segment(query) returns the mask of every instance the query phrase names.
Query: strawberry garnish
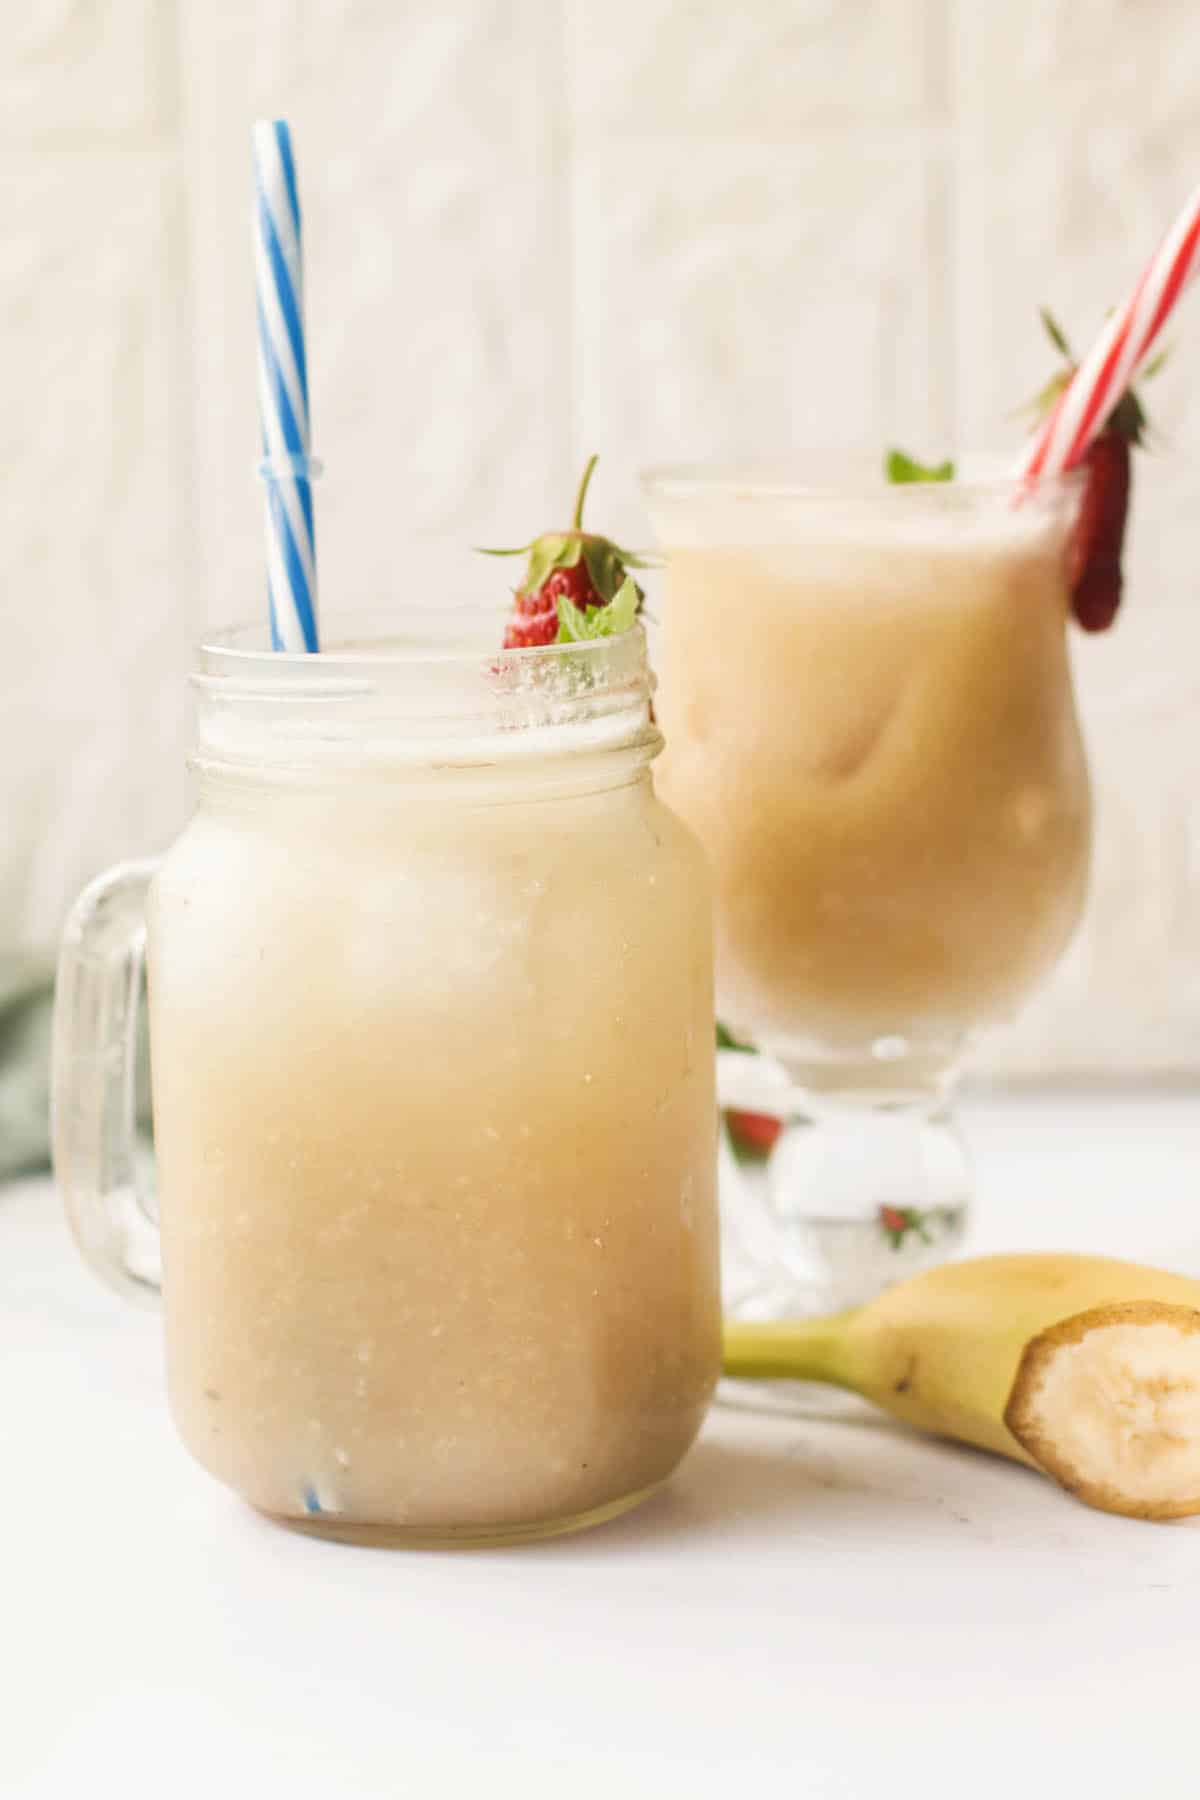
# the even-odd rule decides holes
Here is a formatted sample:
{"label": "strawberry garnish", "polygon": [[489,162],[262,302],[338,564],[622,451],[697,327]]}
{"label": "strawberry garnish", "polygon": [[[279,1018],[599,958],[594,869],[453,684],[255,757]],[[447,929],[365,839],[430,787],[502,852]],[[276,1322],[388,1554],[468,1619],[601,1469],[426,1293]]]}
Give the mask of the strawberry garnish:
{"label": "strawberry garnish", "polygon": [[[1147,418],[1135,390],[1129,389],[1116,403],[1084,458],[1084,491],[1071,542],[1069,566],[1072,611],[1081,628],[1093,633],[1109,629],[1120,606],[1123,582],[1121,560],[1131,491],[1132,449],[1143,442]],[[1041,317],[1052,342],[1067,365],[1049,380],[1032,408],[1038,417],[1048,415],[1073,378],[1077,365],[1063,331],[1045,308]],[[1161,356],[1144,370],[1148,378],[1162,364]]]}
{"label": "strawberry garnish", "polygon": [[503,642],[503,648],[528,648],[549,645],[557,642],[559,622],[556,604],[551,604],[543,608],[525,611],[518,609],[506,627]]}
{"label": "strawberry garnish", "polygon": [[1071,544],[1070,573],[1073,612],[1078,623],[1088,632],[1100,632],[1110,628],[1120,604],[1123,582],[1121,559],[1131,484],[1131,445],[1138,441],[1110,423],[1092,445],[1086,459],[1086,485]]}
{"label": "strawberry garnish", "polygon": [[588,462],[578,488],[571,528],[563,532],[547,533],[516,549],[486,550],[486,555],[528,555],[525,577],[514,595],[514,608],[504,636],[504,648],[524,648],[611,635],[632,625],[644,597],[627,568],[649,566],[645,560],[600,535],[584,531],[582,521],[586,495],[598,458],[593,455]]}

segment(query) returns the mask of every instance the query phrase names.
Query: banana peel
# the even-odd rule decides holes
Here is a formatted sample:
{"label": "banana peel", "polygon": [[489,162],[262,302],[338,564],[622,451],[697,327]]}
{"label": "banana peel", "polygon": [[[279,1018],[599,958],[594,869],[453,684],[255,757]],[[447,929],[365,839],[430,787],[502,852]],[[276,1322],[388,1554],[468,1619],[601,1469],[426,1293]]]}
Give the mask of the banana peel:
{"label": "banana peel", "polygon": [[726,1322],[723,1366],[727,1376],[788,1378],[829,1383],[855,1393],[916,1428],[1000,1454],[1043,1471],[1087,1504],[1106,1511],[1146,1519],[1173,1519],[1200,1512],[1200,1280],[1121,1261],[1065,1254],[991,1256],[941,1265],[900,1283],[864,1306],[824,1319],[762,1323]]}

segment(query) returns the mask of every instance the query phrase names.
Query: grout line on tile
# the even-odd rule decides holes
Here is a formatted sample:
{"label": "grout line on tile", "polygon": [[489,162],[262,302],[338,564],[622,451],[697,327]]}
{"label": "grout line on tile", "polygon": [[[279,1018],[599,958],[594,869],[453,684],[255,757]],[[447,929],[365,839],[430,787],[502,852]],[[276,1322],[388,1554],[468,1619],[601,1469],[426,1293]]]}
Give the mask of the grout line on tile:
{"label": "grout line on tile", "polygon": [[949,169],[947,257],[950,272],[947,308],[952,379],[952,433],[959,450],[982,449],[977,421],[979,389],[966,365],[966,345],[985,346],[990,343],[991,283],[980,279],[980,251],[987,235],[972,225],[968,210],[973,195],[977,206],[988,187],[977,179],[981,122],[970,114],[969,99],[979,97],[980,85],[977,80],[978,33],[987,27],[974,9],[974,0],[950,0],[948,55],[953,102],[950,111],[952,130]]}
{"label": "grout line on tile", "polygon": [[960,318],[958,304],[960,242],[958,209],[964,139],[958,57],[958,16],[961,0],[942,0],[935,17],[938,36],[937,64],[941,89],[941,114],[946,127],[941,149],[932,165],[930,205],[937,215],[936,235],[939,264],[936,280],[929,285],[935,315],[930,324],[933,341],[939,344],[939,427],[945,446],[960,453],[966,447],[961,441],[959,375]]}
{"label": "grout line on tile", "polygon": [[184,28],[178,9],[172,8],[169,26],[164,26],[175,94],[174,150],[178,174],[168,252],[172,286],[169,417],[172,488],[170,533],[176,565],[172,594],[183,597],[189,639],[198,636],[205,622],[203,581],[209,562],[197,515],[198,425],[197,403],[195,262],[193,168],[189,145],[188,113],[190,84],[186,79]]}
{"label": "grout line on tile", "polygon": [[546,25],[542,49],[549,66],[545,91],[566,95],[566,105],[551,108],[545,151],[548,158],[547,183],[550,196],[551,265],[557,270],[551,324],[553,347],[549,362],[555,373],[552,407],[555,451],[553,466],[546,471],[552,497],[575,463],[578,432],[575,415],[577,334],[576,319],[576,267],[574,75],[568,7],[571,0],[550,0],[545,9]]}

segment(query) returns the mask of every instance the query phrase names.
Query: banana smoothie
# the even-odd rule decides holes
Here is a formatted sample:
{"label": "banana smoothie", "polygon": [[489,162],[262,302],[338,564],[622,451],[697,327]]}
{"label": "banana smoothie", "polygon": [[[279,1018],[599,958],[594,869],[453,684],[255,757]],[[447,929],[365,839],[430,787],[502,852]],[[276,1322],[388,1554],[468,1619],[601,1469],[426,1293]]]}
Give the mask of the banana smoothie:
{"label": "banana smoothie", "polygon": [[148,913],[152,1043],[170,1390],[177,1426],[199,1462],[262,1510],[327,1532],[449,1542],[543,1535],[608,1516],[664,1481],[698,1432],[719,1365],[710,899],[700,847],[655,796],[648,765],[660,742],[651,724],[641,629],[602,645],[377,665],[333,658],[298,666],[315,699],[257,656],[247,676],[221,651],[201,715],[200,807],[153,884]]}
{"label": "banana smoothie", "polygon": [[727,1022],[819,1082],[823,1058],[870,1076],[871,1046],[891,1040],[935,1060],[976,1026],[1006,1015],[1051,967],[1072,932],[1084,900],[1089,854],[1089,791],[1067,668],[1066,518],[1050,504],[965,501],[948,488],[937,506],[883,489],[875,512],[844,515],[816,500],[714,498],[698,530],[665,497],[655,502],[669,555],[659,711],[667,741],[661,789],[706,845],[715,876],[719,1008]]}

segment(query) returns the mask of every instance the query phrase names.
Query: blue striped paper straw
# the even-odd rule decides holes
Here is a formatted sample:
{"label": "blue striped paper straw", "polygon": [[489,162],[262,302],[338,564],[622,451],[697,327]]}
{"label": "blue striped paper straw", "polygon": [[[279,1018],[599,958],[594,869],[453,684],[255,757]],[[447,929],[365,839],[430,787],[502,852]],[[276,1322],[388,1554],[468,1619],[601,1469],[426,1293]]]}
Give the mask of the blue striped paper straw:
{"label": "blue striped paper straw", "polygon": [[312,459],[304,328],[300,212],[290,130],[285,121],[258,121],[253,128],[255,179],[255,251],[259,398],[263,454],[260,470],[266,486],[266,539],[272,648],[276,650],[316,652],[319,648],[316,615],[317,599],[312,481],[320,466]]}

